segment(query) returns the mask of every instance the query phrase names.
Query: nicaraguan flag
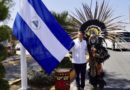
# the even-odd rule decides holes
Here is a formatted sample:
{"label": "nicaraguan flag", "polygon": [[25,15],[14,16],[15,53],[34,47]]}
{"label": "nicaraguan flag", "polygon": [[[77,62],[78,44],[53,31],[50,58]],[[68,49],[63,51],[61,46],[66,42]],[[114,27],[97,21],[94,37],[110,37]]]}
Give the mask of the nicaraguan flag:
{"label": "nicaraguan flag", "polygon": [[41,66],[47,73],[51,73],[51,71],[55,69],[60,62],[61,62],[64,57],[74,45],[74,43],[72,40],[58,23],[42,2],[41,0],[22,0],[22,4],[20,9],[16,17],[13,28],[13,33],[17,38],[30,53],[32,56]]}

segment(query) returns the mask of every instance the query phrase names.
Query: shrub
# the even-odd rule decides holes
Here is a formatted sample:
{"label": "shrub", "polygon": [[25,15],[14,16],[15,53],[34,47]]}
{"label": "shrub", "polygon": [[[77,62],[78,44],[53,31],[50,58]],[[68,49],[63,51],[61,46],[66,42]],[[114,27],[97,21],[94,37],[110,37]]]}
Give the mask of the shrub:
{"label": "shrub", "polygon": [[72,68],[73,66],[73,64],[71,62],[69,57],[65,57],[61,62],[58,67],[59,68]]}
{"label": "shrub", "polygon": [[[55,73],[53,70],[52,74],[49,75],[47,74],[43,71],[37,71],[31,70],[28,74],[29,85],[33,87],[41,88],[45,87],[49,87],[55,84]],[[72,68],[73,66],[69,58],[70,57],[65,57],[62,61],[57,68]]]}
{"label": "shrub", "polygon": [[31,71],[29,78],[29,85],[35,87],[40,87],[38,88],[42,87],[40,88],[45,87],[49,87],[53,85],[54,85],[54,81],[55,77],[54,79],[54,73],[53,73],[50,75],[45,74],[45,72],[43,71],[39,72]]}
{"label": "shrub", "polygon": [[8,38],[9,40],[9,32],[8,28],[4,26],[0,26],[0,42],[3,41],[7,40]]}
{"label": "shrub", "polygon": [[4,78],[5,74],[5,70],[4,66],[0,63],[0,78]]}
{"label": "shrub", "polygon": [[0,44],[0,62],[4,60],[5,58],[6,60],[7,54],[7,50],[4,46]]}
{"label": "shrub", "polygon": [[9,86],[8,81],[4,80],[5,79],[0,79],[0,90],[9,90]]}

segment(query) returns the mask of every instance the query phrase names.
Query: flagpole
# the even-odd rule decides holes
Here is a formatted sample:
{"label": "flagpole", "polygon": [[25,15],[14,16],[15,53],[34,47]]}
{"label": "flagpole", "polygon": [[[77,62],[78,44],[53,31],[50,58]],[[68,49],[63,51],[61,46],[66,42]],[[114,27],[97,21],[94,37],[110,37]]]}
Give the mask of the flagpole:
{"label": "flagpole", "polygon": [[20,57],[21,69],[21,86],[20,90],[27,90],[28,89],[27,78],[27,68],[26,55],[26,51],[22,44],[20,44],[21,46],[20,47],[21,53]]}
{"label": "flagpole", "polygon": [[[27,68],[26,55],[26,51],[23,45],[20,43],[20,59],[21,69],[20,67],[21,71],[21,88],[18,90],[27,90],[28,89],[27,76]],[[19,0],[19,11],[21,7],[22,8],[23,7],[23,3],[21,2],[24,0]]]}

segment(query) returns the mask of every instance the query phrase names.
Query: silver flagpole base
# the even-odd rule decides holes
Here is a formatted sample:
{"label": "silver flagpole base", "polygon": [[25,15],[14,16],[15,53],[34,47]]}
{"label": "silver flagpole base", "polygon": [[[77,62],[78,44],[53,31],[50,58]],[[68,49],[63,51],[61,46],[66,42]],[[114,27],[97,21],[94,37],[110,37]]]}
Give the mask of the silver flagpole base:
{"label": "silver flagpole base", "polygon": [[31,88],[19,88],[21,89],[17,89],[20,90],[31,90]]}
{"label": "silver flagpole base", "polygon": [[20,90],[29,90],[26,88],[19,88],[21,89],[17,89]]}

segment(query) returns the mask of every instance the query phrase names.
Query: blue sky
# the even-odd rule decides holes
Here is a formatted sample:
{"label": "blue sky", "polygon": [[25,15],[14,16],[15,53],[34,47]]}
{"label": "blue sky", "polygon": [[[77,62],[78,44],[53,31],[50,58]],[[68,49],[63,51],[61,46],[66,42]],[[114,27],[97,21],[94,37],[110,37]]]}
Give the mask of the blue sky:
{"label": "blue sky", "polygon": [[[49,10],[59,12],[66,11],[70,12],[68,13],[70,14],[75,11],[75,8],[81,8],[82,3],[86,3],[90,5],[91,0],[42,0],[45,5],[46,5]],[[130,0],[107,0],[105,1],[109,2],[109,6],[112,8],[114,12],[113,11],[114,16],[122,16],[121,20],[123,20],[125,22],[129,22],[129,16],[130,4]],[[8,22],[10,23],[8,23],[12,28],[12,26],[14,19],[15,16],[19,7],[19,0],[14,0],[14,2],[16,2],[16,3],[14,7],[11,11],[12,16],[12,20]],[[104,0],[97,0],[98,2],[102,2]],[[94,4],[96,0],[93,0],[93,6]]]}

